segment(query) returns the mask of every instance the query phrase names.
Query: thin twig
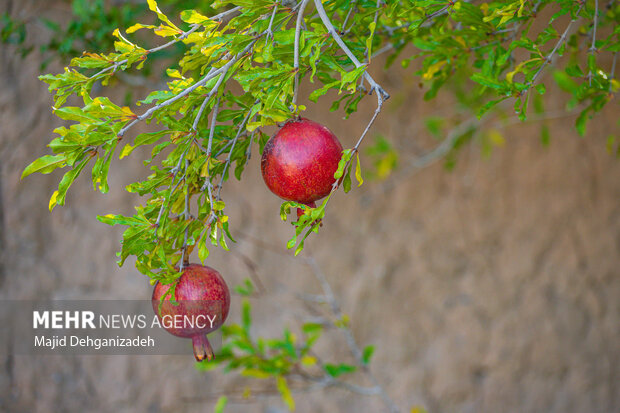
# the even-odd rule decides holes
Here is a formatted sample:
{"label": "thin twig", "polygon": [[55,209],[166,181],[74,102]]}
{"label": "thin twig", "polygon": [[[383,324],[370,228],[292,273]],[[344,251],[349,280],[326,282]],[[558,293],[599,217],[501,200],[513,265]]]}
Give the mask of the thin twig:
{"label": "thin twig", "polygon": [[202,79],[173,97],[152,107],[141,115],[138,116],[128,124],[121,129],[118,134],[119,138],[123,136],[129,129],[137,123],[149,117],[156,111],[173,103],[187,95],[199,87],[201,87],[214,77],[226,70],[234,63],[234,58],[224,66],[204,76]]}
{"label": "thin twig", "polygon": [[[376,7],[376,9],[373,20],[375,29],[376,30],[378,19],[379,13],[381,9],[382,4],[384,4],[382,0],[377,0]],[[369,49],[367,46],[364,53],[366,65],[370,63],[371,57],[369,54]]]}
{"label": "thin twig", "polygon": [[[398,412],[399,408],[386,392],[368,367],[363,361],[363,353],[356,341],[349,326],[345,325],[340,329],[343,334],[348,347],[351,353],[361,370],[365,373],[372,383],[374,387],[373,394],[378,394],[391,412]],[[335,318],[339,321],[344,317],[339,303],[335,296],[331,287],[325,275],[313,257],[308,257],[306,261],[312,270],[312,272],[323,290],[323,294],[327,301]]]}
{"label": "thin twig", "polygon": [[296,107],[299,85],[299,45],[300,41],[301,27],[303,20],[303,14],[309,0],[302,0],[298,13],[297,18],[295,31],[294,52],[294,64],[293,66],[295,74],[294,81],[294,92],[292,102],[293,107]]}
{"label": "thin twig", "polygon": [[[172,40],[162,45],[146,50],[147,55],[164,49],[177,43],[183,40],[196,30],[202,26],[198,24],[193,24],[189,30],[180,34],[179,36]],[[128,63],[128,59],[124,59],[109,66],[103,69],[94,75],[90,77],[91,79],[95,78],[104,73],[110,70],[113,70],[113,74],[121,65]],[[211,17],[212,20],[221,20],[228,15],[241,10],[241,5],[228,10]]]}
{"label": "thin twig", "polygon": [[[189,185],[186,180],[185,198],[184,215],[185,225],[184,242],[182,248],[182,257],[179,271],[183,271],[183,269],[189,265],[189,255],[187,254],[188,244],[187,246],[188,236],[188,231],[189,223],[188,225],[189,217],[189,210],[190,206],[189,199]],[[186,157],[185,160],[185,174],[186,176],[189,163]]]}
{"label": "thin twig", "polygon": [[[166,48],[179,42],[186,38],[201,26],[197,24],[193,24],[188,31],[184,32],[174,39],[162,45],[146,50],[146,55],[153,53]],[[113,64],[103,69],[90,77],[92,80],[102,74],[111,70],[114,72],[122,65],[127,63],[129,59],[124,59]]]}
{"label": "thin twig", "polygon": [[[189,144],[180,157],[177,164],[171,171],[173,175],[170,186],[169,187],[170,195],[172,195],[180,183],[184,178],[184,176],[178,181],[176,185],[174,185],[174,182],[180,169],[181,165],[185,158],[186,154],[189,149],[190,145]],[[161,206],[155,223],[154,222],[154,227],[157,228],[159,227],[162,216],[167,200],[165,196]]]}
{"label": "thin twig", "polygon": [[[384,101],[380,93],[377,93],[377,106],[375,111],[369,122],[356,143],[351,152],[351,156],[349,160],[345,165],[343,170],[345,174],[347,170],[357,152],[359,152],[359,148],[363,140],[374,123],[376,119],[381,111],[382,107]],[[331,192],[334,192],[339,187],[341,180],[337,180],[333,183]]]}
{"label": "thin twig", "polygon": [[516,124],[530,123],[563,118],[573,116],[583,110],[583,107],[579,106],[568,112],[562,110],[552,111],[537,115],[529,116],[526,120],[522,120],[517,116],[506,119],[499,120],[489,123],[493,119],[484,120],[478,120],[476,115],[461,122],[450,131],[442,142],[422,155],[416,157],[406,164],[402,169],[386,180],[382,187],[382,197],[385,197],[389,192],[397,187],[398,182],[408,179],[413,173],[428,167],[444,158],[454,146],[455,141],[470,130],[476,128],[480,130],[484,127],[500,129]]}
{"label": "thin twig", "polygon": [[268,27],[266,31],[266,42],[268,42],[273,35],[272,27],[274,19],[278,9],[278,5],[279,4],[275,3]]}
{"label": "thin twig", "polygon": [[[347,45],[344,42],[336,31],[323,6],[321,0],[314,0],[317,11],[325,27],[336,42],[357,68],[364,66],[351,51]],[[382,100],[385,100],[389,98],[389,94],[373,79],[367,71],[365,71],[364,76],[371,87],[369,93],[376,92],[381,95]]]}
{"label": "thin twig", "polygon": [[221,175],[220,182],[218,186],[217,200],[221,200],[221,192],[225,175],[230,165],[234,148],[238,140],[245,128],[246,123],[247,123],[252,112],[250,109],[240,125],[237,133],[235,137],[232,142],[232,146],[228,154],[223,171]]}
{"label": "thin twig", "polygon": [[349,19],[352,13],[353,9],[355,9],[357,5],[357,1],[359,0],[355,0],[350,3],[350,7],[344,20],[342,24],[341,30],[340,33],[343,34],[345,33],[346,26]]}
{"label": "thin twig", "polygon": [[118,134],[118,137],[122,137],[124,133],[137,123],[151,116],[156,111],[173,103],[187,95],[199,87],[203,86],[205,84],[210,80],[221,73],[225,74],[230,68],[234,64],[253,47],[260,36],[256,37],[249,45],[236,55],[228,62],[223,66],[206,74],[203,78],[191,86],[185,89],[173,97],[156,105],[137,117],[132,121],[121,129]]}
{"label": "thin twig", "polygon": [[[216,102],[214,107],[212,116],[208,143],[206,160],[207,164],[210,160],[212,152],[212,145],[214,134],[215,127],[217,120],[217,116],[219,109],[220,98],[218,98]],[[204,192],[205,188],[208,191],[209,203],[211,206],[213,202],[212,191],[212,186],[211,177],[209,176],[205,178],[205,182],[201,188],[201,192]],[[212,207],[211,209],[208,223],[210,224],[214,219],[215,215]]]}
{"label": "thin twig", "polygon": [[452,5],[450,1],[447,5],[425,17],[420,24],[420,27],[423,27],[424,24],[426,24],[431,21],[437,17],[441,16],[448,13],[448,10]]}
{"label": "thin twig", "polygon": [[[598,0],[595,0],[595,9],[593,21],[592,43],[589,51],[593,56],[596,52],[596,36],[598,20]],[[592,70],[590,67],[588,75],[589,85],[591,87],[593,74],[592,75]]]}
{"label": "thin twig", "polygon": [[241,5],[233,8],[220,13],[212,17],[209,18],[212,20],[221,20],[228,15],[236,12],[242,9]]}
{"label": "thin twig", "polygon": [[221,74],[216,83],[208,94],[203,101],[202,105],[201,105],[192,125],[192,129],[194,132],[197,131],[197,127],[200,120],[203,112],[205,108],[210,101],[214,94],[216,94],[224,79],[227,73],[227,71]]}
{"label": "thin twig", "polygon": [[247,166],[248,163],[251,157],[251,152],[252,144],[254,140],[254,136],[256,132],[256,130],[254,130],[250,135],[250,140],[247,151],[246,152],[246,159],[244,167]]}
{"label": "thin twig", "polygon": [[562,34],[560,38],[552,50],[545,58],[541,66],[528,83],[526,89],[522,93],[527,94],[531,88],[535,83],[538,77],[542,72],[546,65],[550,63],[553,57],[557,51],[564,42],[568,34],[573,23],[579,18],[579,14],[584,6],[585,2],[580,5],[580,6],[575,15],[575,18],[571,19],[566,28]]}
{"label": "thin twig", "polygon": [[210,158],[212,153],[212,143],[213,141],[215,128],[217,120],[217,117],[219,110],[220,99],[218,98],[213,109],[210,128],[208,143],[207,150],[207,158]]}

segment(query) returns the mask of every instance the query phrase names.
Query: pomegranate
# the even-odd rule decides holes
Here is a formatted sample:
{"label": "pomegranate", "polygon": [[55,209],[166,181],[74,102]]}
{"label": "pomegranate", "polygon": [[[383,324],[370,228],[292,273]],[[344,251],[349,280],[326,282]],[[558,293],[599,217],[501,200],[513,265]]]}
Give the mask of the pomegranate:
{"label": "pomegranate", "polygon": [[218,329],[226,319],[229,311],[230,303],[230,294],[227,285],[218,271],[210,267],[197,264],[190,264],[184,268],[183,272],[177,282],[173,297],[178,301],[178,305],[172,304],[170,294],[161,303],[161,299],[172,286],[157,283],[154,288],[152,298],[152,306],[159,319],[160,323],[169,333],[180,337],[191,338],[195,357],[199,361],[206,359],[211,360],[214,356],[212,348],[207,338],[206,334]]}
{"label": "pomegranate", "polygon": [[342,154],[342,146],[335,135],[323,125],[306,119],[302,118],[289,121],[267,142],[262,155],[261,164],[261,170],[265,182],[272,192],[283,199],[308,204],[328,195],[331,191],[335,173]]}

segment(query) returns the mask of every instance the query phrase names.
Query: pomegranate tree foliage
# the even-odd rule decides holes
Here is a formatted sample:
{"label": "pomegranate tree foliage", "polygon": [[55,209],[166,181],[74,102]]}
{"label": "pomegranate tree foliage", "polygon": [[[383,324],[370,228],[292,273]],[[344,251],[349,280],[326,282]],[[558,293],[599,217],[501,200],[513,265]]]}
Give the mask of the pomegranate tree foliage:
{"label": "pomegranate tree foliage", "polygon": [[[567,106],[582,108],[575,127],[583,135],[587,120],[607,103],[619,89],[610,67],[599,66],[600,55],[612,54],[614,66],[620,45],[618,19],[620,8],[617,2],[541,1],[484,2],[406,1],[313,1],[242,1],[214,1],[209,7],[224,10],[211,18],[196,10],[186,10],[170,19],[153,0],[147,4],[159,19],[156,25],[137,24],[115,32],[114,52],[92,51],[75,58],[62,74],[41,76],[54,94],[54,114],[72,124],[57,128],[49,146],[55,154],[41,157],[26,168],[24,176],[34,172],[48,173],[59,167],[67,170],[48,206],[64,205],[68,188],[88,166],[95,189],[108,192],[107,176],[113,158],[131,157],[136,147],[151,146],[151,156],[143,162],[151,174],[144,180],[126,187],[146,199],[133,216],[108,215],[98,218],[104,223],[126,225],[119,264],[133,254],[138,269],[154,281],[171,282],[179,275],[174,266],[196,249],[201,262],[209,255],[209,244],[227,248],[227,239],[233,241],[220,188],[232,174],[240,180],[252,151],[261,151],[268,137],[262,127],[278,124],[303,113],[305,106],[295,104],[297,77],[304,78],[314,87],[308,98],[314,103],[331,89],[339,92],[330,109],[341,109],[346,116],[356,111],[360,99],[374,92],[380,105],[388,96],[366,71],[376,51],[387,52],[387,67],[397,61],[405,67],[416,58],[423,63],[413,74],[426,84],[425,99],[432,99],[445,84],[480,116],[508,100],[522,120],[528,116],[528,103],[546,92],[540,75],[559,56],[565,56],[565,67],[553,73],[558,85],[572,95]],[[93,97],[93,85],[106,85],[119,71],[140,70],[151,53],[182,43],[187,52],[166,70],[169,81],[165,90],[155,90],[130,108],[112,102],[104,93]],[[302,207],[306,212],[295,225],[295,236],[287,246],[301,252],[304,238],[317,229],[331,195],[315,209],[285,201],[281,210],[284,220],[291,207]],[[357,146],[345,152],[337,175],[345,190],[350,189],[353,158],[358,179],[362,183]],[[168,41],[161,46],[146,50],[131,38],[139,30],[150,31]],[[154,124],[155,131],[136,134],[133,126],[142,121]],[[550,25],[537,30],[536,18],[549,9]],[[84,102],[82,106],[67,106],[67,99],[74,94]]]}

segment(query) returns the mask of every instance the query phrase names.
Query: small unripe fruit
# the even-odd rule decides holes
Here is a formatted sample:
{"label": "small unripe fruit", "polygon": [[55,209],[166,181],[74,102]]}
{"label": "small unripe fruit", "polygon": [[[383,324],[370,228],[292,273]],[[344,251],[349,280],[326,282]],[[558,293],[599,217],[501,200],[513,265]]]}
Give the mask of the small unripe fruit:
{"label": "small unripe fruit", "polygon": [[[230,295],[228,287],[219,272],[210,267],[197,264],[189,264],[184,270],[177,282],[174,294],[178,305],[172,304],[170,294],[161,303],[161,299],[173,285],[165,285],[158,282],[154,288],[152,298],[152,306],[162,325],[170,333],[176,336],[192,339],[195,358],[200,361],[206,358],[210,361],[213,357],[213,351],[206,335],[222,326],[228,315],[230,306]],[[178,326],[166,320],[172,320],[180,316],[183,322]],[[211,319],[215,318],[211,325]]]}
{"label": "small unripe fruit", "polygon": [[264,181],[272,192],[283,199],[308,204],[327,196],[330,192],[335,181],[334,174],[337,169],[342,153],[342,146],[334,134],[321,124],[302,118],[287,122],[267,143],[262,154],[261,169]]}

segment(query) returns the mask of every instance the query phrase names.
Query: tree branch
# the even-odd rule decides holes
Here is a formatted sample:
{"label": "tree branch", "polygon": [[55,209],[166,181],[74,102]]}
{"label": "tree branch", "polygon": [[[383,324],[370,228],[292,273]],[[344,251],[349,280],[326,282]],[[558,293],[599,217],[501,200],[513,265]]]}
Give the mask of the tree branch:
{"label": "tree branch", "polygon": [[295,108],[297,101],[298,92],[299,84],[299,45],[300,41],[301,27],[303,20],[303,14],[309,0],[302,0],[298,13],[297,18],[295,31],[294,52],[294,63],[293,67],[295,72],[294,85],[294,92],[293,97],[292,104]]}
{"label": "tree branch", "polygon": [[[592,55],[594,55],[597,49],[596,48],[596,36],[598,20],[598,0],[595,0],[595,10],[594,14],[593,23],[592,42],[589,51]],[[590,86],[592,85],[592,81],[593,73],[592,75],[592,70],[590,67],[588,75],[589,85]]]}
{"label": "tree branch", "polygon": [[[184,240],[182,248],[182,257],[179,271],[183,271],[183,269],[189,265],[189,256],[187,252],[188,245],[187,244],[188,239],[189,215],[189,210],[190,206],[189,199],[189,185],[186,178],[185,202],[184,211],[183,216],[184,214],[185,225]],[[187,175],[187,171],[189,162],[185,156],[185,175]]]}
{"label": "tree branch", "polygon": [[[170,186],[169,185],[169,190],[170,198],[182,180],[184,179],[185,175],[178,181],[176,185],[173,184],[177,176],[180,169],[182,163],[185,159],[186,154],[189,149],[190,145],[189,144],[181,156],[180,155],[179,161],[175,167],[171,171],[173,175]],[[158,215],[154,224],[156,231],[160,224],[163,212],[167,203],[170,200],[164,196],[164,199],[160,208]]]}
{"label": "tree branch", "polygon": [[232,146],[228,154],[225,164],[224,168],[221,175],[220,182],[218,186],[217,200],[221,200],[221,196],[220,196],[223,184],[224,178],[228,169],[230,165],[233,151],[238,140],[241,135],[241,133],[245,130],[245,126],[249,119],[252,112],[250,107],[250,109],[240,125],[237,133],[235,137],[232,142]]}
{"label": "tree branch", "polygon": [[254,139],[254,136],[256,132],[256,130],[254,130],[250,135],[250,142],[248,146],[248,148],[246,152],[246,159],[244,167],[245,165],[246,167],[251,157],[251,150]]}
{"label": "tree branch", "polygon": [[[188,37],[192,33],[202,26],[198,24],[193,24],[188,31],[184,32],[174,39],[164,44],[147,50],[146,53],[147,55],[164,49],[181,41]],[[91,79],[95,78],[104,73],[110,70],[113,70],[113,74],[121,65],[128,63],[128,59],[124,59],[111,65],[90,77]],[[210,18],[213,20],[221,20],[228,15],[241,10],[241,6],[237,6],[232,9],[222,12]]]}
{"label": "tree branch", "polygon": [[137,123],[148,118],[156,111],[177,101],[190,93],[199,87],[203,86],[210,80],[219,74],[223,74],[221,81],[225,76],[225,75],[233,64],[235,63],[252,48],[260,36],[259,36],[223,66],[206,74],[203,78],[191,86],[185,89],[173,97],[156,105],[137,117],[119,131],[118,136],[120,139],[124,134],[124,133]]}
{"label": "tree branch", "polygon": [[[336,31],[323,6],[321,0],[314,0],[317,11],[325,27],[336,42],[357,68],[364,66],[351,51]],[[385,100],[389,98],[389,94],[373,79],[367,71],[365,71],[364,76],[371,87],[369,93],[376,91],[378,95],[381,95],[381,101]]]}
{"label": "tree branch", "polygon": [[549,64],[557,51],[564,42],[568,34],[573,23],[579,18],[579,14],[584,6],[585,2],[580,5],[580,6],[575,15],[575,18],[571,19],[565,30],[562,34],[560,38],[550,53],[546,57],[543,62],[541,66],[531,79],[527,84],[527,88],[521,93],[527,94],[531,88],[535,83],[538,77],[541,73],[547,64]]}
{"label": "tree branch", "polygon": [[[360,368],[367,376],[372,383],[374,387],[371,394],[378,394],[382,399],[384,403],[392,413],[399,413],[399,408],[382,387],[379,382],[367,366],[363,361],[363,353],[356,341],[350,328],[347,324],[338,329],[343,333],[346,342],[352,355]],[[325,298],[334,316],[337,320],[341,320],[343,316],[341,308],[325,275],[313,257],[308,257],[306,261],[315,277],[321,286]],[[329,383],[335,385],[341,385],[331,382]],[[348,384],[344,386],[351,389]]]}
{"label": "tree branch", "polygon": [[355,0],[350,3],[350,7],[344,20],[341,28],[340,33],[344,34],[345,32],[347,23],[354,9],[356,8],[358,0]]}
{"label": "tree branch", "polygon": [[266,42],[268,42],[273,35],[272,27],[274,19],[278,9],[278,4],[276,3],[275,2],[268,27],[266,31]]}
{"label": "tree branch", "polygon": [[212,98],[214,94],[216,94],[224,79],[228,71],[224,71],[220,76],[218,80],[209,93],[205,98],[196,116],[191,129],[195,132],[197,129],[198,124],[202,116],[202,114],[206,106]]}

